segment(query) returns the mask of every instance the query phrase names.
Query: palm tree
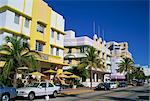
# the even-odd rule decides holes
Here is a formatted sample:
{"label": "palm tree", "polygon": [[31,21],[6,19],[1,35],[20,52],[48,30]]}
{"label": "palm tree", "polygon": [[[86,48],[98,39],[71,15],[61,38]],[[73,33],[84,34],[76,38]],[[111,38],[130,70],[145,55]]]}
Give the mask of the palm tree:
{"label": "palm tree", "polygon": [[132,72],[134,80],[135,79],[140,80],[144,80],[145,79],[145,75],[142,69],[140,68],[142,67],[136,67],[134,71]]}
{"label": "palm tree", "polygon": [[71,66],[73,67],[67,70],[68,71],[82,78],[83,81],[85,81],[88,76],[88,70],[85,68],[79,68],[76,66]]}
{"label": "palm tree", "polygon": [[129,74],[135,69],[133,60],[129,58],[125,57],[124,59],[123,57],[123,61],[122,59],[118,66],[119,68],[117,71],[121,73],[126,72],[127,78],[127,80],[130,84],[130,81]]}
{"label": "palm tree", "polygon": [[7,77],[8,79],[11,73],[15,74],[13,75],[13,86],[16,87],[17,69],[18,68],[24,66],[35,68],[37,68],[37,63],[36,56],[40,56],[36,52],[29,49],[29,44],[26,42],[28,41],[24,42],[23,41],[25,37],[24,36],[18,37],[20,38],[14,37],[10,37],[8,36],[5,38],[6,44],[1,45],[0,48],[0,52],[4,53],[2,55],[1,53],[0,61],[5,61],[4,68],[3,66],[2,76],[6,79]]}
{"label": "palm tree", "polygon": [[90,85],[92,89],[92,77],[93,79],[92,74],[92,68],[97,69],[98,68],[103,69],[104,67],[102,64],[102,59],[99,57],[98,52],[94,47],[88,47],[86,54],[86,58],[83,58],[80,62],[78,66],[80,67],[78,68],[89,68],[90,74]]}

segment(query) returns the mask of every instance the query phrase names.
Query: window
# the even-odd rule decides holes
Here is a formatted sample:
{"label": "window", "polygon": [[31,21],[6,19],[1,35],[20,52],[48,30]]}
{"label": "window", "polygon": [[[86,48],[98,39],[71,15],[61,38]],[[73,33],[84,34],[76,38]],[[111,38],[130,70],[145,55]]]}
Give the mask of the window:
{"label": "window", "polygon": [[107,55],[106,59],[110,61],[110,56]]}
{"label": "window", "polygon": [[68,53],[72,53],[72,48],[69,48],[69,49]]}
{"label": "window", "polygon": [[46,83],[42,83],[39,85],[43,88],[47,87],[46,86]]}
{"label": "window", "polygon": [[48,87],[53,87],[53,86],[50,82]]}
{"label": "window", "polygon": [[60,34],[58,32],[57,34],[57,40],[61,39],[60,38]]}
{"label": "window", "polygon": [[20,15],[15,13],[14,22],[14,23],[19,24],[20,19]]}
{"label": "window", "polygon": [[120,50],[125,50],[127,48],[123,48]]}
{"label": "window", "polygon": [[59,49],[57,47],[56,51],[56,55],[59,56]]}
{"label": "window", "polygon": [[3,86],[0,82],[0,88],[4,87]]}
{"label": "window", "polygon": [[27,18],[25,18],[25,21],[24,26],[27,28],[29,28],[29,24],[30,20]]}
{"label": "window", "polygon": [[119,50],[121,48],[116,47],[118,48],[115,48],[115,50]]}
{"label": "window", "polygon": [[84,53],[85,51],[84,47],[81,47],[80,49],[80,53]]}
{"label": "window", "polygon": [[53,55],[54,48],[55,47],[51,46],[51,55]]}
{"label": "window", "polygon": [[54,38],[54,31],[51,31],[51,38]]}
{"label": "window", "polygon": [[102,57],[104,60],[104,57],[105,53],[102,53]]}
{"label": "window", "polygon": [[43,51],[43,44],[37,41],[36,44],[36,51]]}
{"label": "window", "polygon": [[45,26],[39,23],[37,23],[37,32],[44,33],[44,30]]}
{"label": "window", "polygon": [[72,60],[70,58],[68,61],[68,64],[71,64],[72,62]]}

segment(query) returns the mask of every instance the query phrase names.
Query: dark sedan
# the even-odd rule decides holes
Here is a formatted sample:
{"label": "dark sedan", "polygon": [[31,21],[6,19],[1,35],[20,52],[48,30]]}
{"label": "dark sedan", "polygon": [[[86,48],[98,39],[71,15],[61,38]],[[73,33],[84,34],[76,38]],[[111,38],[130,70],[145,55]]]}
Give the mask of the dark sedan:
{"label": "dark sedan", "polygon": [[110,90],[110,83],[100,83],[99,85],[95,87],[95,90]]}
{"label": "dark sedan", "polygon": [[123,81],[124,82],[119,82],[118,88],[119,87],[126,87],[127,85],[127,83]]}

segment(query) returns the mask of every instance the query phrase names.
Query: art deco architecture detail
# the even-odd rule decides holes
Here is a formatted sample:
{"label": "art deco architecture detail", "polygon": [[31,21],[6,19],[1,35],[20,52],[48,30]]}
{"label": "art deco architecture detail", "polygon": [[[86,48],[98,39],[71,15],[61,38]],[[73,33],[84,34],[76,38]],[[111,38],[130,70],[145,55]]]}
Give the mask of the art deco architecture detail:
{"label": "art deco architecture detail", "polygon": [[110,49],[112,57],[111,58],[111,64],[112,62],[111,69],[112,69],[111,72],[112,70],[111,77],[112,81],[113,79],[116,80],[116,79],[119,80],[124,80],[125,78],[125,74],[121,73],[123,74],[118,73],[117,70],[119,68],[118,65],[121,61],[123,57],[127,57],[132,59],[132,56],[128,49],[128,43],[127,42],[123,42],[119,43],[113,41],[111,42],[107,42],[106,46],[107,46],[108,49]]}
{"label": "art deco architecture detail", "polygon": [[[39,59],[41,68],[49,68],[53,66],[56,66],[61,67],[64,65],[63,62],[63,55],[64,47],[63,43],[64,39],[64,26],[65,20],[62,15],[61,15],[56,12],[50,7],[42,0],[0,0],[0,44],[1,46],[4,42],[5,44],[4,38],[7,36],[16,36],[25,35],[26,37],[26,41],[28,41],[30,45],[30,49],[38,52],[41,54],[41,58]],[[2,61],[1,63],[0,61],[1,66],[3,65]]]}
{"label": "art deco architecture detail", "polygon": [[[98,38],[96,34],[92,37],[94,38],[92,39],[87,36],[75,37],[75,32],[71,30],[67,31],[66,32],[65,38],[64,40],[64,44],[65,48],[64,55],[65,63],[71,64],[69,65],[71,66],[75,66],[80,62],[82,58],[86,57],[85,52],[86,54],[86,50],[88,46],[92,46],[92,47],[96,48],[99,54],[100,58],[102,58],[104,59],[103,63],[106,68],[103,72],[101,69],[96,69],[98,70],[93,69],[93,86],[95,86],[100,82],[105,81],[109,79],[109,75],[111,72],[111,63],[110,59],[111,57],[110,50],[106,47],[106,43],[104,40],[103,42],[101,38]],[[90,86],[90,80],[88,79],[87,78],[86,82],[84,82],[82,83],[86,86]]]}

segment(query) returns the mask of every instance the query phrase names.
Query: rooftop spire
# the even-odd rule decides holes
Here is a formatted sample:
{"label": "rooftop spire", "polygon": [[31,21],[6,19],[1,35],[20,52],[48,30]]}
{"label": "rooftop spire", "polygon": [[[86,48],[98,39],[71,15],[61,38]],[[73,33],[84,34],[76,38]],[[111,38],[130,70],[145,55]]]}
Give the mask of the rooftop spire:
{"label": "rooftop spire", "polygon": [[95,33],[95,21],[93,21],[93,36]]}
{"label": "rooftop spire", "polygon": [[102,38],[104,42],[104,30],[102,30]]}
{"label": "rooftop spire", "polygon": [[100,26],[98,24],[98,36],[100,39]]}

